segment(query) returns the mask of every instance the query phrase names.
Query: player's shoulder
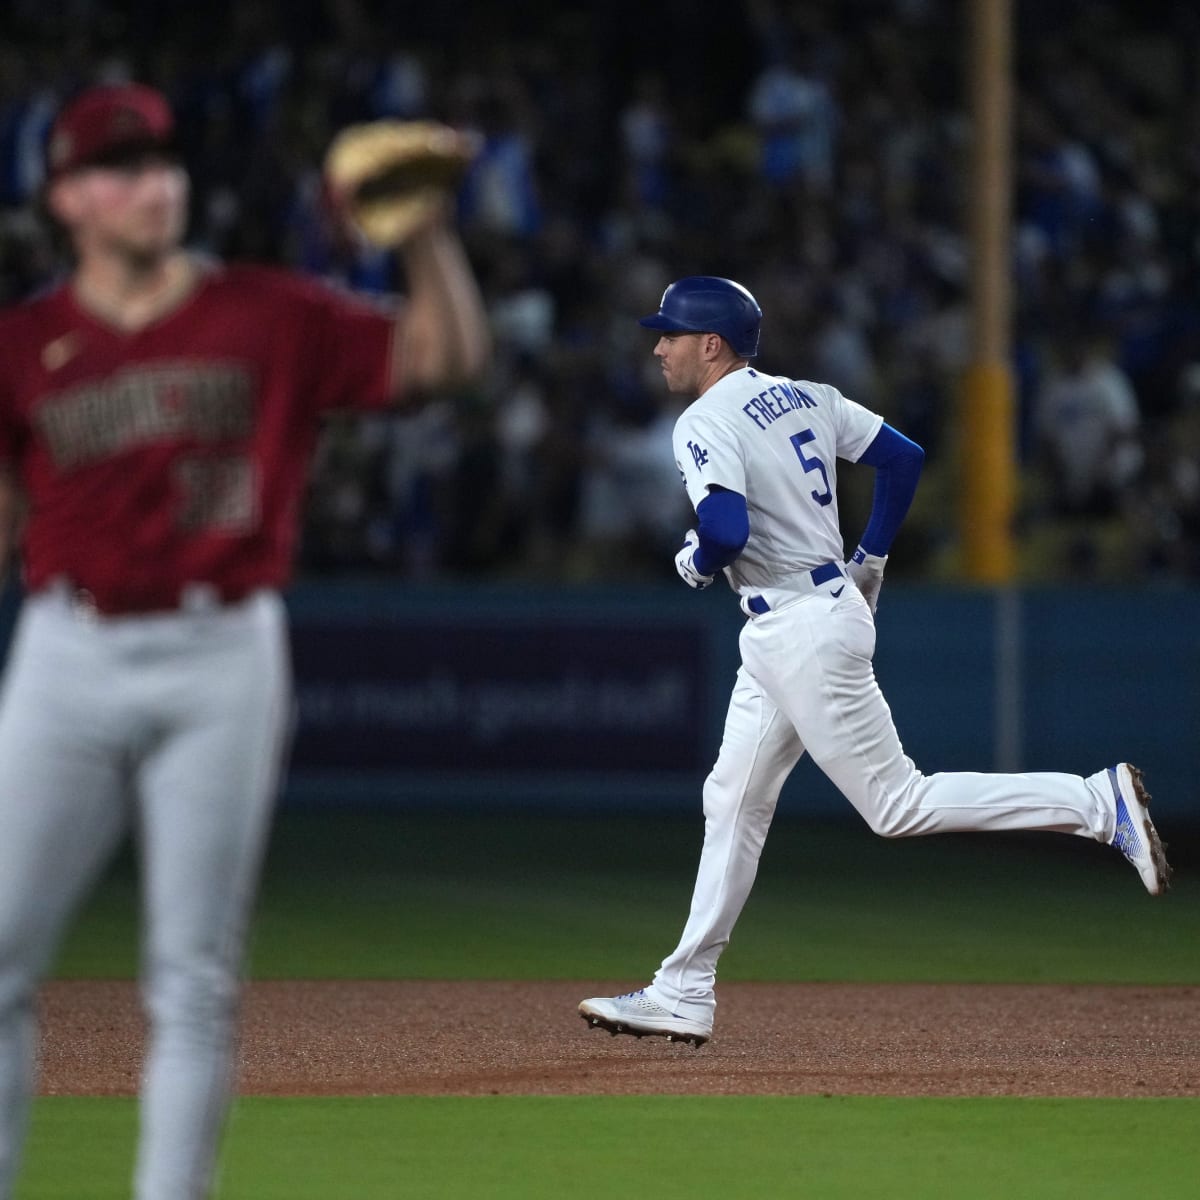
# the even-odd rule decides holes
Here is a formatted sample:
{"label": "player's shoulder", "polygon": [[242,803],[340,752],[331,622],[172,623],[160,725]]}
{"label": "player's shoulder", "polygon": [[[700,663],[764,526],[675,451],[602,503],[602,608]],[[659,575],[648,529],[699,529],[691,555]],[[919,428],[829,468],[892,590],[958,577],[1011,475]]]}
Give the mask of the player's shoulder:
{"label": "player's shoulder", "polygon": [[262,264],[233,262],[225,263],[214,260],[200,259],[199,264],[207,279],[208,287],[218,292],[224,290],[240,293],[257,293],[283,300],[290,298],[305,300],[321,294],[319,282],[290,268]]}
{"label": "player's shoulder", "polygon": [[739,418],[747,401],[775,380],[752,367],[744,367],[721,378],[686,408],[679,418],[679,424],[697,426],[724,427],[734,431],[740,428]]}
{"label": "player's shoulder", "polygon": [[767,383],[780,387],[802,399],[806,397],[813,402],[837,403],[846,400],[838,388],[832,384],[784,375],[762,376],[760,372],[760,377]]}
{"label": "player's shoulder", "polygon": [[707,399],[710,407],[721,410],[740,409],[745,402],[755,397],[777,402],[780,393],[789,397],[803,390],[811,397],[818,394],[825,395],[836,390],[825,385],[767,372],[756,366],[749,365],[722,377],[700,400]]}
{"label": "player's shoulder", "polygon": [[715,402],[711,390],[692,401],[681,411],[676,419],[674,428],[677,433],[700,425],[711,424],[714,420],[719,423],[724,419],[725,406]]}
{"label": "player's shoulder", "polygon": [[806,409],[811,409],[844,417],[850,412],[868,411],[864,405],[848,397],[834,384],[812,380],[786,377],[780,377],[777,382],[797,401]]}
{"label": "player's shoulder", "polygon": [[55,319],[67,303],[68,279],[57,279],[48,283],[21,299],[0,308],[0,328],[6,338],[11,338],[20,330],[37,328]]}
{"label": "player's shoulder", "polygon": [[846,404],[848,399],[835,385],[829,383],[803,379],[793,379],[788,381],[793,391],[799,396],[809,398],[818,406],[833,407]]}
{"label": "player's shoulder", "polygon": [[289,267],[245,262],[222,262],[218,260],[199,257],[196,261],[207,276],[210,287],[241,292],[256,292],[272,296],[282,301],[293,300],[300,302],[327,302],[331,300],[352,299],[354,294],[331,281]]}

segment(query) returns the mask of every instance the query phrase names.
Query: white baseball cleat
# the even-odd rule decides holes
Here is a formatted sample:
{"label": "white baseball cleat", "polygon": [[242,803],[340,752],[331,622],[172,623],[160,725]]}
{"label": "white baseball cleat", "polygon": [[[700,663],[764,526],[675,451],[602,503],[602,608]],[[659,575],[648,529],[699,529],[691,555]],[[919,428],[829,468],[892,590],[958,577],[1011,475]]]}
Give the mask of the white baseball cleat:
{"label": "white baseball cleat", "polygon": [[1150,798],[1143,785],[1141,771],[1129,763],[1120,763],[1114,768],[1109,768],[1108,774],[1114,795],[1116,814],[1116,830],[1111,842],[1137,870],[1150,895],[1158,895],[1168,889],[1171,873],[1165,854],[1165,848],[1150,818],[1148,806]]}
{"label": "white baseball cleat", "polygon": [[641,990],[609,998],[594,998],[583,1001],[579,1006],[579,1014],[591,1026],[605,1029],[615,1036],[622,1033],[637,1037],[648,1036],[665,1036],[668,1041],[691,1042],[697,1049],[711,1038],[711,1025],[688,1019],[673,1013],[646,995],[645,990]]}

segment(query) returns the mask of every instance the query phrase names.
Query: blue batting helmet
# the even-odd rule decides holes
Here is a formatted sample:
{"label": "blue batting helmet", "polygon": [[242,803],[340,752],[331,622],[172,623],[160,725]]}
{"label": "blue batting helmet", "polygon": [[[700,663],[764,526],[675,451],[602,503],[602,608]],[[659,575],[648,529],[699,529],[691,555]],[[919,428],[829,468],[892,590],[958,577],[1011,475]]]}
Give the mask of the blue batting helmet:
{"label": "blue batting helmet", "polygon": [[741,285],[726,278],[706,276],[691,276],[675,281],[663,293],[658,312],[639,321],[641,326],[666,332],[713,332],[723,337],[740,357],[749,359],[757,355],[762,314],[760,306],[748,290]]}

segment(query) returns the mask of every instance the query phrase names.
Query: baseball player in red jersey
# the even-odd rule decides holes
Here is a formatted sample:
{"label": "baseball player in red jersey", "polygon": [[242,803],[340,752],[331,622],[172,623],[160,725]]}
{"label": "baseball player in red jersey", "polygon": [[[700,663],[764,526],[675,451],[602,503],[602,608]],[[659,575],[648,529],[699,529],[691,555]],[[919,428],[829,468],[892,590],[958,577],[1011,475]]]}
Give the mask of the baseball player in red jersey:
{"label": "baseball player in red jersey", "polygon": [[0,695],[0,1198],[11,1196],[34,1076],[35,992],[73,911],[130,828],[138,839],[144,880],[143,993],[149,1028],[135,1184],[137,1200],[186,1200],[207,1195],[230,1081],[242,953],[291,709],[284,609],[279,594],[288,578],[307,466],[323,413],[375,407],[478,374],[490,351],[481,299],[458,238],[439,214],[402,246],[409,300],[394,317],[283,270],[205,263],[182,249],[189,179],[172,152],[173,115],[161,94],[137,84],[89,89],[60,113],[49,142],[46,202],[76,248],[76,268],[63,286],[0,314],[0,517],[20,488],[26,508],[22,541],[25,596]]}

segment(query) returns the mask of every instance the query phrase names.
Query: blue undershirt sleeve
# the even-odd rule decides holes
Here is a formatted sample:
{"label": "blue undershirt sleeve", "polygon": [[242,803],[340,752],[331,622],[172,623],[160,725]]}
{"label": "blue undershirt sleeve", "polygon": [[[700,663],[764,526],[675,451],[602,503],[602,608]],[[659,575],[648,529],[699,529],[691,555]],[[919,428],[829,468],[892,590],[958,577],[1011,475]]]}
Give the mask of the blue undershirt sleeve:
{"label": "blue undershirt sleeve", "polygon": [[908,511],[915,493],[925,457],[921,447],[884,422],[875,438],[858,460],[877,469],[872,511],[859,546],[867,553],[878,556],[886,555]]}
{"label": "blue undershirt sleeve", "polygon": [[749,536],[749,520],[745,497],[740,493],[724,489],[711,490],[697,507],[698,525],[697,529],[698,545],[692,560],[696,570],[706,575],[713,575],[735,560],[745,546]]}

